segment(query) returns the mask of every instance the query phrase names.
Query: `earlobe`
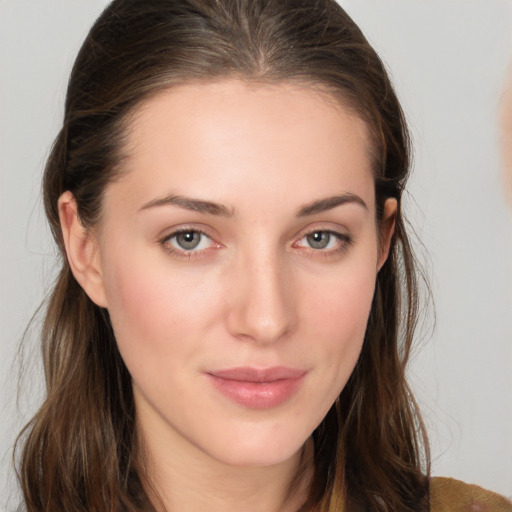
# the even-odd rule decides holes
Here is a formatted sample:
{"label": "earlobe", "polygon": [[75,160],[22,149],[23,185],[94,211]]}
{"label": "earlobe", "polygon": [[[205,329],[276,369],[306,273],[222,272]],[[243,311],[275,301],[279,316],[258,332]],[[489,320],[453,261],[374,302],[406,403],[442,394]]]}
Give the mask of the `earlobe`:
{"label": "earlobe", "polygon": [[379,271],[384,264],[388,257],[395,228],[395,224],[398,204],[396,198],[389,198],[385,201],[383,214],[380,226],[380,243],[377,270]]}
{"label": "earlobe", "polygon": [[89,230],[84,227],[79,217],[76,201],[72,193],[68,191],[61,195],[58,204],[60,223],[68,262],[75,278],[94,303],[101,307],[107,307],[107,304],[96,236]]}

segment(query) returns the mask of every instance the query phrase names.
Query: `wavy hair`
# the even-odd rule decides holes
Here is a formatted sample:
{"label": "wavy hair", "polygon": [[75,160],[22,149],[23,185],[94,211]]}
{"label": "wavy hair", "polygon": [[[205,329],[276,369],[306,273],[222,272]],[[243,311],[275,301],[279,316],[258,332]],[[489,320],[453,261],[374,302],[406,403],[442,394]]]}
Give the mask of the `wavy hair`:
{"label": "wavy hair", "polygon": [[408,131],[402,110],[383,64],[354,22],[334,0],[114,0],[96,21],[81,48],[72,71],[67,92],[63,124],[52,149],[44,173],[44,200],[46,212],[63,264],[49,300],[42,335],[46,396],[40,409],[18,439],[18,474],[27,512],[88,512],[153,510],[144,488],[145,475],[137,440],[131,378],[118,351],[107,311],[95,305],[75,280],[66,259],[58,216],[57,199],[67,190],[76,198],[79,217],[86,228],[100,221],[104,188],[121,172],[124,138],[131,114],[145,100],[163,90],[183,83],[231,78],[264,83],[291,83],[322,87],[361,117],[370,129],[378,221],[387,197],[397,198],[398,208],[390,255],[377,276],[376,288],[362,351],[354,371],[334,405],[313,434],[315,449],[315,473],[304,511],[336,512],[345,504],[351,511],[406,512],[428,511],[429,459],[425,430],[405,375],[418,315],[417,272],[403,217],[401,197],[410,170],[410,149]]}

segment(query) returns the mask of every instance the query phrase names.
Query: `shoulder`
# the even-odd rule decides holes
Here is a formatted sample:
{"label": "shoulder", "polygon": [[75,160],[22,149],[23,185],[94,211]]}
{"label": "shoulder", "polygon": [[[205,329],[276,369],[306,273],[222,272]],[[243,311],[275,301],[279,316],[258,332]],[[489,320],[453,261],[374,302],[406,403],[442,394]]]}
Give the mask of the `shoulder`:
{"label": "shoulder", "polygon": [[500,495],[477,486],[464,483],[450,478],[432,477],[430,492],[431,512],[512,512],[512,502],[501,496]]}

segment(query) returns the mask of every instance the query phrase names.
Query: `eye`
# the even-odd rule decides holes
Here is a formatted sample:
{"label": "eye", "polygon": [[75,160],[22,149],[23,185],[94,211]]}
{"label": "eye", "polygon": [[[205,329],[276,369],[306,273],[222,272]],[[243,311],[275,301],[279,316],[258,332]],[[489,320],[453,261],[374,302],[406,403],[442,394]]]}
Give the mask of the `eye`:
{"label": "eye", "polygon": [[311,249],[315,251],[322,251],[327,253],[340,251],[346,249],[348,245],[352,242],[352,239],[347,235],[328,230],[316,230],[306,234],[300,239],[294,245],[300,248]]}
{"label": "eye", "polygon": [[209,248],[213,243],[210,237],[209,237],[204,233],[200,231],[191,229],[187,229],[172,233],[162,240],[162,245],[166,246],[171,252],[175,251],[180,252],[195,252]]}
{"label": "eye", "polygon": [[314,249],[325,249],[329,248],[335,238],[333,237],[332,233],[325,231],[317,231],[304,236],[309,246]]}

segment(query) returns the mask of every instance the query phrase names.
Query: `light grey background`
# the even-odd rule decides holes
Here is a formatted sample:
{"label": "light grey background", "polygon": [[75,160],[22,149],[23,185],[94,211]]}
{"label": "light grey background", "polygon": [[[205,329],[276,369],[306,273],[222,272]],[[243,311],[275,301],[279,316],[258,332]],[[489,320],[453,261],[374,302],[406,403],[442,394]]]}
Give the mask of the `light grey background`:
{"label": "light grey background", "polygon": [[[506,206],[501,188],[497,128],[498,102],[512,50],[512,2],[505,0],[340,0],[389,66],[413,132],[415,147],[415,171],[407,205],[416,230],[428,251],[427,260],[438,320],[433,336],[428,334],[434,317],[430,312],[410,373],[431,435],[434,474],[457,477],[512,496],[512,208]],[[103,0],[0,0],[0,443],[0,511],[5,507],[13,484],[10,451],[17,431],[41,396],[41,379],[36,362],[28,367],[23,397],[17,408],[15,401],[17,382],[15,355],[25,326],[51,283],[55,255],[43,217],[39,196],[42,168],[61,119],[66,82],[76,52],[92,22],[107,2]],[[37,361],[36,341],[28,345],[35,351],[30,361]]]}

